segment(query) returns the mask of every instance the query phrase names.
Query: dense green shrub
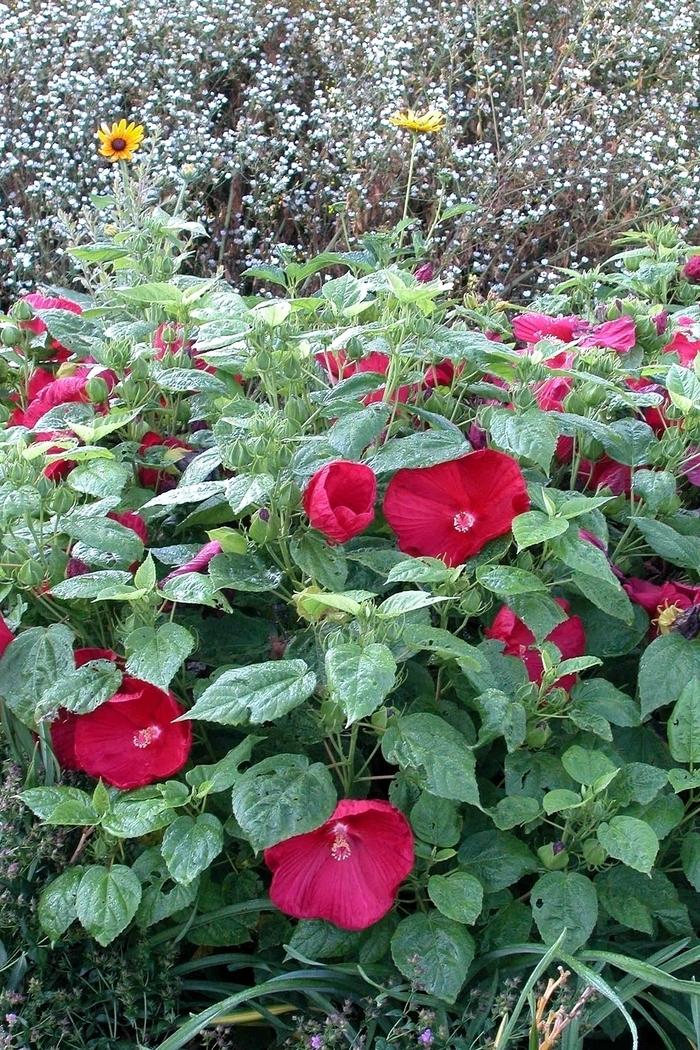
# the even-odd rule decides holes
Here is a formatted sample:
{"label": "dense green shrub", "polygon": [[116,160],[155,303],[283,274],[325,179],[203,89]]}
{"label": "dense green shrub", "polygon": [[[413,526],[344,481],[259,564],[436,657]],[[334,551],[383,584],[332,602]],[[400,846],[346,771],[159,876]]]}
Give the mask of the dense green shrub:
{"label": "dense green shrub", "polygon": [[[12,783],[3,795],[4,935],[19,999],[2,1035],[11,1050],[31,1044],[42,1001],[26,982],[76,971],[101,974],[84,1001],[103,1037],[160,1048],[238,1043],[225,1032],[199,1037],[206,1026],[247,1022],[259,1004],[267,1034],[248,1032],[249,1045],[413,1047],[549,1048],[563,1024],[567,1050],[578,1050],[589,1030],[615,1035],[643,1020],[684,1041],[696,1033],[700,834],[697,829],[700,753],[699,258],[668,226],[633,235],[614,264],[570,278],[515,318],[497,298],[450,300],[448,288],[405,254],[405,228],[365,236],[357,253],[329,252],[301,264],[284,255],[256,275],[276,289],[276,298],[245,297],[222,279],[178,275],[199,225],[142,199],[143,175],[136,168],[90,222],[95,239],[71,249],[84,291],[20,299],[1,320],[0,561],[0,709]],[[543,987],[558,962],[569,972],[567,989]],[[122,957],[130,979],[113,984]],[[49,1006],[59,1017],[66,985]],[[37,1047],[56,1045],[40,1028]]]}

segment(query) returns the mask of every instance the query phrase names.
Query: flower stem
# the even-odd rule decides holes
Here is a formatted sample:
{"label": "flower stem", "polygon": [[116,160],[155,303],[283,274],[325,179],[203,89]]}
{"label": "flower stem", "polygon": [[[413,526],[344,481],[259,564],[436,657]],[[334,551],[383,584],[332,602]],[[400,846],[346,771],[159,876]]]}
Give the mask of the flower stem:
{"label": "flower stem", "polygon": [[[412,137],[412,144],[410,156],[407,183],[402,216],[402,222],[406,220],[408,217],[415,159],[417,150],[418,136],[414,134]],[[402,230],[400,235],[399,244],[399,248],[402,246],[404,237],[405,230]]]}

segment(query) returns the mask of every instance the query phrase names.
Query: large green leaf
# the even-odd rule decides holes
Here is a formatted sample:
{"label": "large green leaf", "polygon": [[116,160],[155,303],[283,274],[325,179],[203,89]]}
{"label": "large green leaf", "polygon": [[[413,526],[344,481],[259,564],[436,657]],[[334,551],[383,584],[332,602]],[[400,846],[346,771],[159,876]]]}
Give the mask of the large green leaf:
{"label": "large green leaf", "polygon": [[74,866],[66,870],[43,889],[38,902],[37,916],[43,930],[53,942],[57,941],[77,917],[76,901],[78,888],[84,872],[83,866]]}
{"label": "large green leaf", "polygon": [[700,677],[690,680],[683,690],[672,712],[668,722],[668,737],[671,754],[675,761],[690,765],[700,765]]}
{"label": "large green leaf", "polygon": [[483,902],[483,887],[477,878],[465,872],[455,872],[449,875],[432,875],[428,880],[428,894],[433,903],[443,915],[457,922],[469,925],[474,924],[481,913]]}
{"label": "large green leaf", "polygon": [[565,928],[567,932],[564,944],[567,951],[575,951],[586,943],[596,925],[598,914],[598,902],[594,885],[589,879],[579,873],[558,871],[547,873],[540,878],[532,889],[530,896],[532,910],[536,925],[545,944],[551,945],[557,941]]}
{"label": "large green leaf", "polygon": [[132,870],[124,865],[116,864],[109,869],[100,865],[91,866],[85,872],[77,889],[76,904],[77,916],[82,926],[103,946],[108,945],[124,930],[136,913],[141,900],[141,884]]}
{"label": "large green leaf", "polygon": [[203,813],[194,818],[188,815],[180,816],[166,829],[161,846],[161,851],[171,876],[178,883],[188,885],[203,871],[207,868],[223,849],[223,831],[221,823],[213,814]]}
{"label": "large green leaf", "polygon": [[0,693],[10,709],[26,725],[33,728],[35,706],[44,691],[58,680],[74,670],[73,633],[61,623],[45,628],[36,627],[22,632],[9,645],[0,660]]}
{"label": "large green leaf", "polygon": [[638,683],[642,714],[646,716],[661,707],[676,703],[689,682],[695,679],[700,679],[700,641],[686,639],[676,632],[655,638],[644,651],[640,660]]}
{"label": "large green leaf", "polygon": [[400,972],[417,987],[449,1003],[454,1003],[464,982],[475,953],[474,941],[463,925],[450,919],[436,911],[408,915],[401,921],[391,940],[391,950],[393,959]]}
{"label": "large green leaf", "polygon": [[195,647],[195,640],[191,633],[183,627],[174,623],[166,623],[158,628],[148,627],[138,627],[126,637],[127,662],[126,669],[128,673],[164,689],[168,686],[184,660],[188,657]]}
{"label": "large green leaf", "polygon": [[607,822],[602,823],[597,829],[597,838],[608,854],[634,870],[647,874],[651,871],[659,849],[659,841],[653,829],[645,821],[629,816],[614,816]]}
{"label": "large green leaf", "polygon": [[331,698],[340,705],[350,724],[372,713],[382,705],[394,685],[396,673],[396,662],[390,650],[385,644],[373,643],[362,646],[353,641],[334,646],[327,651],[325,659],[326,676]]}
{"label": "large green leaf", "polygon": [[428,713],[419,713],[393,719],[382,740],[382,753],[387,761],[415,774],[422,787],[433,794],[445,798],[479,805],[479,798],[475,775],[475,758],[461,733],[442,718]]}
{"label": "large green leaf", "polygon": [[227,671],[220,675],[202,694],[192,709],[183,717],[216,722],[224,725],[259,724],[277,719],[295,708],[312,694],[316,684],[316,678],[302,659],[273,661]]}

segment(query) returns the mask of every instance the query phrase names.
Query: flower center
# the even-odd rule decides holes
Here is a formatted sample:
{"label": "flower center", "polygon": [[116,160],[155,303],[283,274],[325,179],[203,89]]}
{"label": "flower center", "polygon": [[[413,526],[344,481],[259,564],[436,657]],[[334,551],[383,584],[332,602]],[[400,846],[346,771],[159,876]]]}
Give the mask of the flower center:
{"label": "flower center", "polygon": [[123,151],[126,147],[127,144],[125,139],[121,137],[113,138],[111,144],[113,150],[118,151]]}
{"label": "flower center", "polygon": [[463,510],[456,513],[453,518],[453,526],[456,531],[460,533],[466,533],[472,528],[476,520],[474,515],[468,511]]}
{"label": "flower center", "polygon": [[136,732],[133,736],[133,745],[137,748],[144,749],[150,746],[154,741],[158,739],[161,734],[161,730],[159,726],[155,725],[151,725]]}
{"label": "flower center", "polygon": [[668,634],[671,630],[675,623],[684,611],[677,604],[666,604],[657,610],[658,616],[654,622],[657,626],[660,634]]}
{"label": "flower center", "polygon": [[334,836],[330,851],[333,858],[338,861],[343,861],[348,859],[351,855],[351,848],[348,836],[348,825],[339,822],[333,826],[332,831]]}

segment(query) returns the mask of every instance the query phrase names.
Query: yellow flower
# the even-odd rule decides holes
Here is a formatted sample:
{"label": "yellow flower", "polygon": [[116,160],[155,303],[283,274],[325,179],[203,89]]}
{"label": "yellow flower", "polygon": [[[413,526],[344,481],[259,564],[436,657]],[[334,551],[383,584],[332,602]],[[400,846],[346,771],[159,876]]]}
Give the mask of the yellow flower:
{"label": "yellow flower", "polygon": [[112,124],[111,128],[104,122],[96,132],[101,144],[99,152],[111,162],[115,162],[120,160],[129,161],[133,158],[133,154],[140,146],[144,136],[144,126],[130,123],[123,119],[116,123]]}
{"label": "yellow flower", "polygon": [[415,133],[437,133],[445,126],[445,117],[440,111],[433,109],[419,113],[410,108],[404,111],[396,113],[389,118],[389,122],[397,127],[406,129]]}
{"label": "yellow flower", "polygon": [[674,625],[684,611],[678,605],[665,603],[663,608],[659,608],[657,618],[652,621],[657,627],[660,635],[669,634]]}

